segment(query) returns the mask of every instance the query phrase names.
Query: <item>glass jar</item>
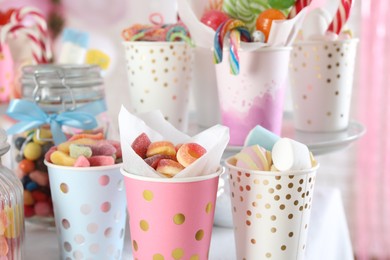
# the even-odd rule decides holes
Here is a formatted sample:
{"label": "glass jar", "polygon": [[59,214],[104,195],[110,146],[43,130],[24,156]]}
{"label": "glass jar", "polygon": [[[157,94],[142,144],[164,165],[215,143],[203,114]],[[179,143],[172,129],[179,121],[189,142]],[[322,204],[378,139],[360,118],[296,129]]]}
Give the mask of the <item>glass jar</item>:
{"label": "glass jar", "polygon": [[0,128],[0,259],[17,260],[22,258],[22,243],[24,239],[24,228],[23,205],[23,187],[19,179],[15,176],[13,172],[1,164],[1,156],[8,152],[10,146],[6,141],[7,136],[4,130]]}
{"label": "glass jar", "polygon": [[[54,226],[53,210],[47,168],[44,162],[44,156],[51,147],[65,141],[72,135],[84,132],[93,133],[102,132],[107,136],[109,128],[109,120],[106,111],[105,97],[103,80],[99,66],[81,65],[48,65],[34,65],[24,67],[21,82],[22,99],[11,101],[7,114],[20,122],[8,129],[8,133],[15,134],[13,138],[15,169],[23,184],[24,190],[24,213],[27,221]],[[90,118],[85,118],[86,112]]]}

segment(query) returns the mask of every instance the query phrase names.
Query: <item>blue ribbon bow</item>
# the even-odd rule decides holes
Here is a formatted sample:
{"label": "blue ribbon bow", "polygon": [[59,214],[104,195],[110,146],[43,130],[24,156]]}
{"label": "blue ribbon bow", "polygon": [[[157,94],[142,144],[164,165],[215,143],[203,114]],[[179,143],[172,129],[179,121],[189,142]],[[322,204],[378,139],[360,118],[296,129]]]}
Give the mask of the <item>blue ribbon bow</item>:
{"label": "blue ribbon bow", "polygon": [[106,111],[106,106],[103,100],[94,101],[71,111],[68,111],[57,114],[47,114],[35,103],[31,101],[17,99],[11,101],[7,110],[7,115],[12,118],[19,121],[19,122],[14,125],[7,130],[7,134],[11,135],[23,132],[28,130],[33,129],[45,124],[50,124],[51,130],[55,144],[56,145],[66,141],[66,137],[61,128],[64,125],[80,129],[90,130],[97,127],[97,122],[95,116],[105,111]]}

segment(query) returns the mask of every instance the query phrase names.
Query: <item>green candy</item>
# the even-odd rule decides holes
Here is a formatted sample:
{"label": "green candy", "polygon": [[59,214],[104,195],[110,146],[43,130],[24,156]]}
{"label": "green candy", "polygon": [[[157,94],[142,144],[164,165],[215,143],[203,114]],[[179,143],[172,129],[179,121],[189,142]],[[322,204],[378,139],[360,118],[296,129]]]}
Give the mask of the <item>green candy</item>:
{"label": "green candy", "polygon": [[92,150],[90,147],[82,145],[74,144],[70,144],[69,149],[69,153],[70,157],[75,158],[77,158],[82,155],[88,158],[90,158],[92,155]]}
{"label": "green candy", "polygon": [[269,5],[273,8],[275,9],[279,9],[279,10],[283,11],[283,9],[285,9],[289,8],[295,4],[295,0],[268,0]]}

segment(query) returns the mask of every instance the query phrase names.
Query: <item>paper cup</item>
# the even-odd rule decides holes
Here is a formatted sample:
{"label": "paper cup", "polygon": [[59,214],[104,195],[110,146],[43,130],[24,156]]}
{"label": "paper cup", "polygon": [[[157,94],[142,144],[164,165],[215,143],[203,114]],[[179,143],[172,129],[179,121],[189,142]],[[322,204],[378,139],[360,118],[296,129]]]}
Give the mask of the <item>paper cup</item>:
{"label": "paper cup", "polygon": [[192,69],[192,62],[193,50],[189,45],[184,42],[137,42],[123,42],[127,63],[127,68],[132,110],[133,113],[142,113],[157,109],[161,111],[166,119],[181,131],[186,131],[188,126],[188,121],[190,84]]}
{"label": "paper cup", "polygon": [[288,73],[288,67],[291,48],[287,47],[283,48],[264,48],[251,52],[239,52],[240,64],[240,71],[239,75],[234,75],[230,74],[230,68],[228,56],[228,52],[224,50],[224,57],[222,63],[216,65],[216,70],[221,117],[222,123],[230,128],[230,145],[239,146],[243,145],[246,137],[250,130],[258,124],[278,135],[281,131],[284,102],[285,85]]}
{"label": "paper cup", "polygon": [[309,224],[315,178],[318,166],[308,170],[296,171],[277,172],[255,171],[239,168],[232,165],[233,156],[225,161],[228,169],[231,197],[237,259],[304,259],[304,255]]}
{"label": "paper cup", "polygon": [[111,166],[92,167],[84,168],[59,166],[46,162],[45,163],[48,167],[49,176],[59,247],[62,259],[121,259],[122,254],[125,230],[126,210],[126,200],[123,182],[123,177],[120,172],[121,163]]}
{"label": "paper cup", "polygon": [[347,40],[327,42],[304,42],[295,44],[291,57],[290,73],[292,104],[293,102],[293,120],[295,128],[302,131],[315,132],[324,132],[345,130],[348,126],[354,74],[355,61],[358,39]]}
{"label": "paper cup", "polygon": [[7,44],[3,44],[1,45],[0,56],[0,104],[5,103],[9,101],[11,97],[11,91],[14,78],[14,74],[13,61],[11,54],[11,53]]}
{"label": "paper cup", "polygon": [[217,83],[215,71],[215,66],[213,61],[212,50],[200,47],[195,48],[194,63],[194,75],[193,82],[194,84],[192,90],[194,95],[194,99],[196,108],[196,113],[197,121],[198,125],[205,127],[210,127],[216,124],[219,124],[221,120],[220,116]]}
{"label": "paper cup", "polygon": [[209,175],[197,177],[168,179],[169,178],[155,178],[145,177],[128,173],[122,169],[122,173],[125,177],[125,185],[127,196],[131,240],[134,259],[207,259],[209,250],[213,223],[217,189],[219,177],[223,171],[223,167],[217,172]]}

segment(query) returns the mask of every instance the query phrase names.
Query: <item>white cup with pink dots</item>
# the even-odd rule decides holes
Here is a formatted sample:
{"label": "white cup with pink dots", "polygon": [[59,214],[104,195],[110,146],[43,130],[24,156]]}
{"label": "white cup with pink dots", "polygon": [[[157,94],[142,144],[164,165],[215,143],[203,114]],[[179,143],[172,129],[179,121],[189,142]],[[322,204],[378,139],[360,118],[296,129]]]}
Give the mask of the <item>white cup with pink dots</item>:
{"label": "white cup with pink dots", "polygon": [[188,122],[189,104],[191,76],[193,67],[193,48],[185,42],[156,42],[137,41],[133,42],[123,42],[127,64],[128,86],[129,86],[131,113],[143,113],[155,110],[160,110],[163,114],[166,120],[182,131],[186,131],[188,127]]}
{"label": "white cup with pink dots", "polygon": [[61,259],[121,259],[124,241],[126,217],[126,200],[122,174],[120,172],[121,163],[109,166],[90,167],[86,168],[60,166],[45,162],[48,168],[50,183],[59,248]]}
{"label": "white cup with pink dots", "polygon": [[348,40],[324,41],[313,41],[297,42],[294,46],[291,57],[290,72],[291,94],[292,98],[294,127],[298,130],[309,132],[330,132],[341,131],[347,129],[350,117],[350,110],[353,88],[354,74],[358,40],[356,39],[346,39]]}
{"label": "white cup with pink dots", "polygon": [[308,170],[290,170],[282,172],[270,171],[249,170],[235,166],[235,158],[231,157],[225,161],[231,191],[230,196],[234,228],[236,251],[236,259],[292,259],[299,260],[304,259],[307,240],[313,194],[318,164]]}

